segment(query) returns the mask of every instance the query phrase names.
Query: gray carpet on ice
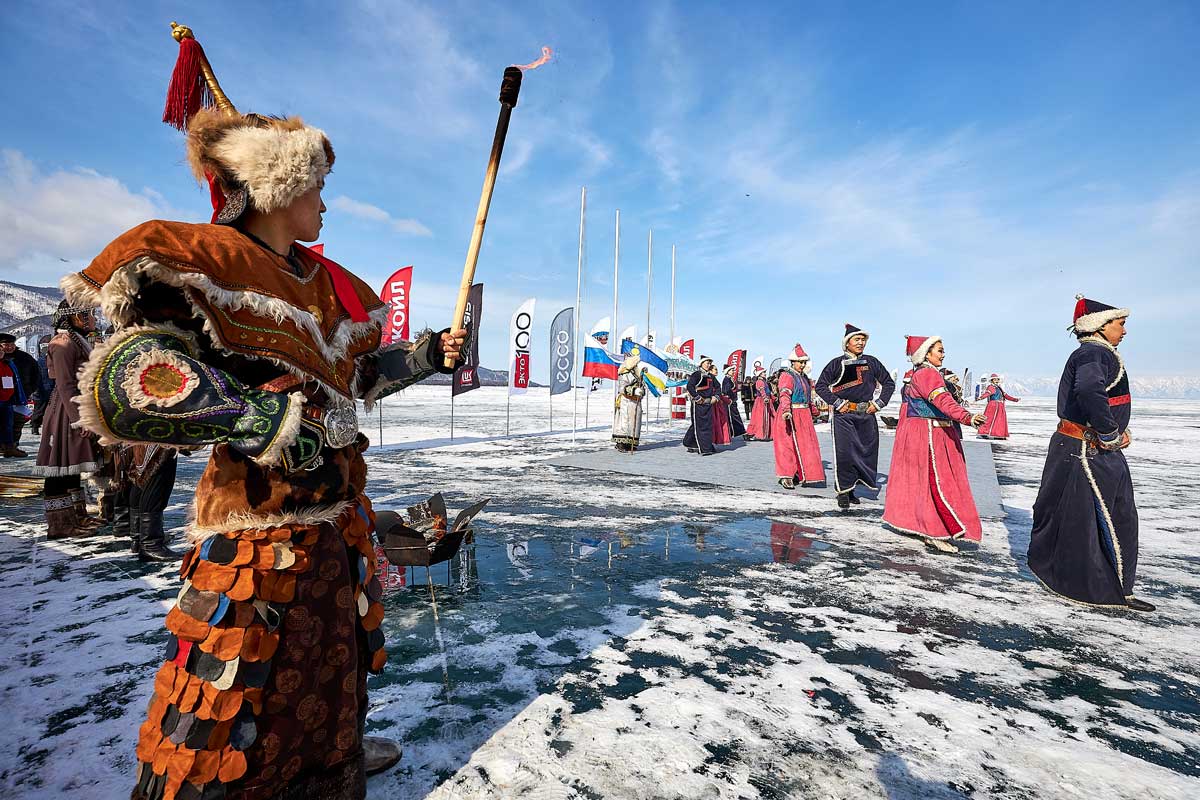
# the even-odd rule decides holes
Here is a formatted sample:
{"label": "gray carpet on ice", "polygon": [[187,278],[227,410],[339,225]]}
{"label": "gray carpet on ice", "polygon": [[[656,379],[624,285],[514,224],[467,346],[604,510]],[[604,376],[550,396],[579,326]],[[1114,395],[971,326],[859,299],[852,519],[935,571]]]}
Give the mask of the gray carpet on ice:
{"label": "gray carpet on ice", "polygon": [[[689,452],[681,445],[682,431],[678,441],[646,443],[633,454],[619,452],[612,448],[575,453],[548,461],[553,465],[658,478],[674,481],[688,481],[728,487],[787,493],[777,482],[774,473],[773,445],[769,442],[736,442],[709,456],[700,456]],[[969,478],[979,514],[985,518],[1002,518],[1004,514],[991,446],[988,442],[966,439],[964,446]],[[796,488],[793,493],[834,497],[831,459],[832,442],[828,432],[818,430],[818,438],[824,459],[827,488]],[[879,465],[881,471],[888,470],[893,440],[891,435],[881,434]],[[881,492],[877,502],[881,505],[886,491],[886,474],[881,476]],[[870,503],[867,493],[860,487],[857,493]]]}

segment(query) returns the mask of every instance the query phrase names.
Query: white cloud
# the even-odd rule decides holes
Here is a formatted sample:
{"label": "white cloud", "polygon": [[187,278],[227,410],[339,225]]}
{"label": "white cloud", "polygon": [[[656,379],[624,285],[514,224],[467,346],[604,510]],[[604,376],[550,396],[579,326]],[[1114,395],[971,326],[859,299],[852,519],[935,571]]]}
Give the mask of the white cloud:
{"label": "white cloud", "polygon": [[147,188],[135,193],[116,178],[83,168],[46,173],[19,151],[7,149],[0,152],[0,270],[20,271],[19,280],[53,283],[65,269],[61,259],[73,262],[89,260],[110,241],[124,231],[148,219],[178,215],[157,192]]}
{"label": "white cloud", "polygon": [[409,218],[396,218],[380,207],[367,203],[355,200],[344,195],[340,195],[330,200],[329,207],[366,221],[385,224],[398,233],[411,236],[430,237],[434,234],[429,228],[417,220]]}

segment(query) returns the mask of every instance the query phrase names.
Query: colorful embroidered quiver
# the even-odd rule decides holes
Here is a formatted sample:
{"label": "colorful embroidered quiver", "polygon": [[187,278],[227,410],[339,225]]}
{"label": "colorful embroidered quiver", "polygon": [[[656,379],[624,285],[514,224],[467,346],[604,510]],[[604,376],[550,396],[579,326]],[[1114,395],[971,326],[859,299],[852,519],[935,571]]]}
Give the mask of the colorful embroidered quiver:
{"label": "colorful embroidered quiver", "polygon": [[330,521],[216,533],[197,545],[182,562],[183,587],[165,622],[170,634],[165,662],[158,672],[146,722],[140,727],[137,755],[140,764],[134,797],[155,799],[224,797],[226,785],[244,779],[268,796],[303,770],[336,766],[361,749],[361,726],[365,713],[365,671],[380,671],[387,657],[383,649],[381,592],[371,537],[373,515],[366,497],[360,497]]}

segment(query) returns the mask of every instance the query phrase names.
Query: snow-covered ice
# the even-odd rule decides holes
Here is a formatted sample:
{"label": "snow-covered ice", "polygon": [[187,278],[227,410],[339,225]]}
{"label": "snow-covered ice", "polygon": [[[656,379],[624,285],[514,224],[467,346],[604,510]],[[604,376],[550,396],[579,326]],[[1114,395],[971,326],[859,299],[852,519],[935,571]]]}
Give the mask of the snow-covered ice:
{"label": "snow-covered ice", "polygon": [[[545,462],[574,448],[606,447],[607,430],[569,434],[571,398],[555,398],[555,435],[549,436],[545,390],[512,399],[512,437],[505,439],[505,390],[486,388],[458,399],[455,443],[450,445],[447,387],[418,387],[383,405],[384,446],[368,453],[375,507],[400,507],[440,489],[455,510],[482,496],[494,499],[477,523],[477,546],[452,565],[433,568],[438,614],[434,616],[424,569],[387,598],[390,663],[372,683],[369,728],[406,741],[402,766],[369,781],[370,798],[870,798],[1186,798],[1200,796],[1200,560],[1195,553],[1200,512],[1200,402],[1135,400],[1131,460],[1142,519],[1138,593],[1160,607],[1152,616],[1093,610],[1056,600],[1038,586],[1025,565],[1032,504],[1054,415],[1050,398],[1029,398],[1009,409],[1014,438],[993,448],[1007,517],[986,523],[978,551],[945,557],[879,527],[878,508],[839,516],[828,500],[555,468]],[[0,738],[0,780],[6,798],[124,798],[132,781],[134,740],[165,639],[161,620],[179,585],[172,569],[140,565],[112,538],[47,543],[36,504],[7,505],[0,517],[0,668],[4,723]],[[182,462],[169,522],[180,528],[202,463]],[[647,438],[679,437],[684,427],[667,424],[665,403]],[[607,394],[591,400],[592,425],[606,422]],[[378,419],[370,414],[363,427],[376,440]]]}

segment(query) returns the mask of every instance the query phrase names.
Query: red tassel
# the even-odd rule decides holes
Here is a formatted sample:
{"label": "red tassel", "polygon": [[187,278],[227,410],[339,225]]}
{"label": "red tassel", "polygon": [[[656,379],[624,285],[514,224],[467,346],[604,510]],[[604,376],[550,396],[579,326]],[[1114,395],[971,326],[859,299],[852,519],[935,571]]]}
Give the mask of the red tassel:
{"label": "red tassel", "polygon": [[1082,296],[1077,301],[1074,312],[1073,321],[1078,321],[1079,318],[1087,313],[1086,301]]}
{"label": "red tassel", "polygon": [[213,209],[213,213],[209,223],[215,224],[219,215],[225,206],[227,200],[215,176],[209,172],[205,174],[210,190],[210,201]]}
{"label": "red tassel", "polygon": [[168,90],[162,121],[181,131],[186,130],[188,122],[202,107],[210,107],[214,105],[214,100],[201,72],[201,65],[204,55],[201,45],[193,38],[183,38],[179,44],[179,54],[173,72]]}

